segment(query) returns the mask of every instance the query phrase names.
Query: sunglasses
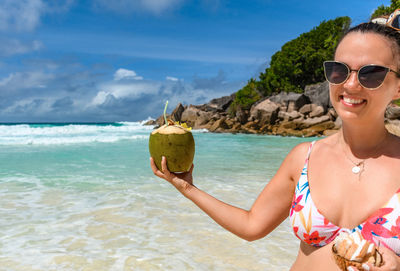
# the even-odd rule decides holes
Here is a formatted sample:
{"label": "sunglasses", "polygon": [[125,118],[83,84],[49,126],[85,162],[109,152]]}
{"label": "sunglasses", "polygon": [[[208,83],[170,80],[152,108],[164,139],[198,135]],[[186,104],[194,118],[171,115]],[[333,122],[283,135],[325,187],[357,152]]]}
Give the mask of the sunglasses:
{"label": "sunglasses", "polygon": [[387,67],[372,64],[366,65],[362,67],[358,70],[351,69],[347,64],[341,62],[335,61],[325,61],[323,64],[324,68],[325,76],[328,82],[335,85],[343,84],[349,78],[352,71],[357,72],[357,78],[360,85],[365,88],[370,90],[379,88],[383,83],[386,77],[389,72],[393,72],[399,77],[400,77],[399,73]]}
{"label": "sunglasses", "polygon": [[400,9],[396,9],[389,17],[387,20],[386,25],[399,31],[400,29]]}

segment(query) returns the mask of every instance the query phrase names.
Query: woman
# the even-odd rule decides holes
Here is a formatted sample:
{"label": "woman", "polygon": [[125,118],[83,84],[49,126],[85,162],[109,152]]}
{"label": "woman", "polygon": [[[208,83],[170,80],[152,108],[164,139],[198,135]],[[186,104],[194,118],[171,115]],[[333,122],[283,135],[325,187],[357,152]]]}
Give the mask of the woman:
{"label": "woman", "polygon": [[267,235],[289,216],[295,235],[301,240],[298,255],[291,270],[339,270],[333,259],[331,250],[334,238],[341,232],[346,230],[359,231],[363,237],[375,243],[383,255],[384,265],[378,268],[370,265],[363,265],[364,270],[400,270],[400,219],[400,138],[388,133],[384,125],[384,115],[387,105],[393,100],[400,98],[400,76],[398,72],[400,63],[400,34],[387,26],[371,23],[365,23],[349,30],[339,43],[335,53],[334,61],[324,62],[325,74],[330,84],[330,99],[342,121],[342,128],[335,134],[317,141],[313,144],[305,143],[299,144],[287,155],[276,174],[262,191],[249,211],[234,207],[218,200],[197,188],[192,183],[193,165],[189,172],[176,175],[168,171],[165,158],[162,163],[162,171],[158,170],[151,158],[151,166],[155,175],[168,181],[185,196],[191,200],[219,224],[236,235],[249,241],[258,239]]}

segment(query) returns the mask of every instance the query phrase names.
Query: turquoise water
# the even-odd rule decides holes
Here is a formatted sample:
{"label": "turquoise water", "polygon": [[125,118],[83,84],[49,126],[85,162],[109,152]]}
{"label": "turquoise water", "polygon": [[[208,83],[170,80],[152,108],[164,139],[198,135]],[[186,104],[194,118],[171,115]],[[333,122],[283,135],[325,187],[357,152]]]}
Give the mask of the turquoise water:
{"label": "turquoise water", "polygon": [[[0,125],[0,270],[288,270],[296,255],[298,243],[291,231],[287,220],[267,237],[252,243],[244,241],[222,229],[167,183],[153,175],[149,167],[148,140],[152,127],[136,123],[115,123],[111,124],[24,124]],[[203,131],[193,131],[196,147],[194,178],[196,185],[214,196],[231,204],[245,208],[250,208],[257,195],[274,174],[287,153],[297,144],[312,139],[250,135],[214,134]]]}

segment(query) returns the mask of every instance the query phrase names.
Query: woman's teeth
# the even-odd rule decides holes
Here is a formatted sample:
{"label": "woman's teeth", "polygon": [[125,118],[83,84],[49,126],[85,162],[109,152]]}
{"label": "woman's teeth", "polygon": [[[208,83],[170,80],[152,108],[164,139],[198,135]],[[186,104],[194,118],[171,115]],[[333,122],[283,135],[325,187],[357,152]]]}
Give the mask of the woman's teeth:
{"label": "woman's teeth", "polygon": [[344,102],[350,104],[360,104],[364,101],[361,99],[355,99],[344,97],[343,98]]}

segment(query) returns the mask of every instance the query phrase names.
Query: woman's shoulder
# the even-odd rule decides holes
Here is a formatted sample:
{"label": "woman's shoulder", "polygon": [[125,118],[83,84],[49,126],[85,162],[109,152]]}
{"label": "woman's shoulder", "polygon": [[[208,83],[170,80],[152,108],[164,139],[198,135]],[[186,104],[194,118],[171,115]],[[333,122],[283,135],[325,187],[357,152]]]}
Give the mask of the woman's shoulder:
{"label": "woman's shoulder", "polygon": [[336,139],[335,141],[335,135],[319,139],[313,140],[308,141],[300,143],[294,147],[291,151],[288,156],[290,156],[294,158],[295,159],[303,158],[303,160],[312,152],[316,151],[318,149],[334,148],[337,141]]}
{"label": "woman's shoulder", "polygon": [[306,141],[308,142],[303,142],[298,144],[292,148],[292,149],[288,154],[285,159],[285,163],[286,162],[292,165],[292,166],[297,165],[300,167],[302,167],[307,157],[309,152],[315,143],[315,141]]}

